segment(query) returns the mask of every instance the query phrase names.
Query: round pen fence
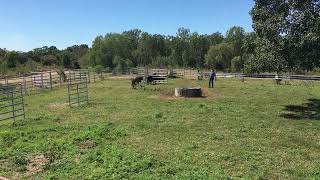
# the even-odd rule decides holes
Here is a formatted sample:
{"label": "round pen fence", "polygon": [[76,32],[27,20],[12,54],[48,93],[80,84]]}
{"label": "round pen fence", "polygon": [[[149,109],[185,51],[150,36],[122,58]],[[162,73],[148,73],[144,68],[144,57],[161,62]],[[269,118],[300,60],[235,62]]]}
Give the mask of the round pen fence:
{"label": "round pen fence", "polygon": [[136,75],[138,76],[145,77],[152,76],[153,78],[153,82],[156,84],[163,84],[168,83],[168,76],[170,71],[169,70],[169,69],[151,69],[144,67],[137,67],[139,68],[135,68]]}
{"label": "round pen fence", "polygon": [[32,72],[32,78],[33,86],[40,89],[48,89],[52,90],[53,85],[52,78],[52,73],[50,72]]}
{"label": "round pen fence", "polygon": [[66,76],[68,80],[75,81],[82,81],[86,80],[90,83],[91,78],[90,77],[90,71],[87,69],[74,69],[76,70],[71,70],[67,71]]}
{"label": "round pen fence", "polygon": [[[183,68],[178,69],[156,68],[138,67],[137,68],[123,69],[103,69],[98,72],[87,69],[83,69],[57,70],[48,71],[40,72],[32,72],[28,74],[21,75],[13,77],[0,76],[0,85],[22,86],[22,94],[27,95],[44,90],[52,90],[56,87],[65,87],[68,83],[68,79],[73,82],[82,81],[86,79],[88,83],[95,82],[99,80],[104,80],[111,76],[121,76],[123,75],[127,78],[132,78],[135,76],[143,76],[141,77],[153,76],[157,84],[158,83],[167,83],[168,77],[175,77],[189,79],[208,79],[210,72],[207,70],[185,69]],[[270,74],[255,74],[233,73],[217,73],[217,78],[244,78],[271,79],[297,80],[308,81],[320,81],[320,76],[292,75],[286,74],[282,75]]]}

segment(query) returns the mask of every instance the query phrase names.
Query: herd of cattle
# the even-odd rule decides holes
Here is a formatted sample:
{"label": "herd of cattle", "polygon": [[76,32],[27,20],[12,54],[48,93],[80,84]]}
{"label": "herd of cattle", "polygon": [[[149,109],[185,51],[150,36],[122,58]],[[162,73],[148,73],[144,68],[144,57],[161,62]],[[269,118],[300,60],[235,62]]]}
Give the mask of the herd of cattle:
{"label": "herd of cattle", "polygon": [[131,83],[133,89],[134,89],[139,86],[142,87],[144,82],[145,83],[148,85],[151,84],[154,84],[154,78],[153,76],[141,77],[143,76],[139,76],[135,78],[134,78]]}

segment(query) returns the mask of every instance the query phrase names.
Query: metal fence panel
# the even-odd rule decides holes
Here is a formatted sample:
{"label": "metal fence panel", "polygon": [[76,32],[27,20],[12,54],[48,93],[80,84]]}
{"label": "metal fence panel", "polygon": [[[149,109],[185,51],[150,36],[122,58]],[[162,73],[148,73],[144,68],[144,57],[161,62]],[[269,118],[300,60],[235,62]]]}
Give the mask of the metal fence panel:
{"label": "metal fence panel", "polygon": [[7,119],[12,119],[16,120],[19,117],[23,117],[23,119],[25,119],[24,102],[23,93],[23,89],[22,85],[1,85],[0,88],[0,121],[9,120]]}
{"label": "metal fence panel", "polygon": [[80,106],[85,105],[89,103],[88,90],[88,81],[87,79],[83,79],[80,81],[72,81],[70,78],[68,81],[68,102],[70,107],[76,106]]}

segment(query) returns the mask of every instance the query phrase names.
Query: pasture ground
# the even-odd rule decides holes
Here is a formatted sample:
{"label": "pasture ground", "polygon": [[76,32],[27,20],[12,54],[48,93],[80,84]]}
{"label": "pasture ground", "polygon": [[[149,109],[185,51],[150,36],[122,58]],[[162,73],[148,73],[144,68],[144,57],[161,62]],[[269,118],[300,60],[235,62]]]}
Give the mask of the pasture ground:
{"label": "pasture ground", "polygon": [[247,80],[243,82],[238,79],[218,79],[214,89],[205,89],[207,98],[187,99],[172,97],[175,87],[192,85],[206,87],[207,81],[194,81],[179,79],[170,79],[168,85],[156,85],[137,90],[131,89],[129,80],[115,79],[89,84],[90,106],[78,108],[68,108],[66,88],[25,97],[27,118],[14,123],[10,121],[0,122],[0,175],[14,179],[22,178],[39,179],[166,179],[195,179],[240,178],[301,179],[305,178],[316,179],[320,177],[320,83],[294,82],[289,85],[276,85],[270,80]]}

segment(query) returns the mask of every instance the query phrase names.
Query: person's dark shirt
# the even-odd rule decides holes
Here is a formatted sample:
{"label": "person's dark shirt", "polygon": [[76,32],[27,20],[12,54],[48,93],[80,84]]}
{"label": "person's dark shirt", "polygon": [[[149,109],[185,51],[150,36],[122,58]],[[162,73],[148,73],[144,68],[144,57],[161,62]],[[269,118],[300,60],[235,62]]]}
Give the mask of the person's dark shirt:
{"label": "person's dark shirt", "polygon": [[216,73],[215,72],[211,72],[210,75],[210,79],[215,79],[216,75]]}

